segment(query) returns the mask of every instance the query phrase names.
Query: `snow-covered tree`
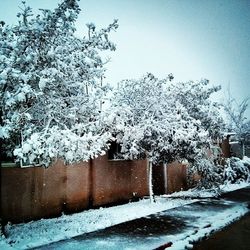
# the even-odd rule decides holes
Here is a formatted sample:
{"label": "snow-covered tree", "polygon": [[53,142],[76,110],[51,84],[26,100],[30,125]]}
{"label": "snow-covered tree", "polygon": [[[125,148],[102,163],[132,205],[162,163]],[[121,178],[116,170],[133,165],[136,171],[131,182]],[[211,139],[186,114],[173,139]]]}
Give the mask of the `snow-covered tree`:
{"label": "snow-covered tree", "polygon": [[169,84],[168,89],[174,96],[174,98],[180,102],[187,110],[190,116],[197,120],[201,121],[201,126],[208,132],[211,138],[215,139],[222,136],[224,125],[224,121],[221,114],[221,108],[218,102],[212,101],[211,98],[212,94],[217,92],[222,88],[219,86],[209,86],[209,80],[203,79],[199,81],[193,81],[174,83]]}
{"label": "snow-covered tree", "polygon": [[[175,96],[173,98],[182,104],[186,109],[189,115],[194,119],[200,121],[202,129],[204,129],[209,135],[208,144],[210,145],[216,141],[223,136],[224,129],[225,125],[224,120],[222,114],[222,108],[220,104],[216,102],[211,99],[212,95],[220,90],[222,88],[219,86],[210,86],[209,81],[205,79],[198,81],[192,81],[176,83],[170,83],[168,86],[168,91],[172,93]],[[208,155],[208,149],[204,148],[195,158],[196,159],[189,161],[192,162],[189,169],[193,172],[197,172],[201,177],[201,181],[199,184],[200,186],[211,187],[214,185],[219,184],[221,180],[219,169]]]}
{"label": "snow-covered tree", "polygon": [[93,23],[87,24],[88,34],[79,39],[75,34],[75,23],[80,11],[77,0],[63,0],[54,11],[42,10],[39,15],[33,17],[32,9],[23,3],[22,13],[18,13],[19,23],[13,27],[1,23],[0,34],[0,97],[1,118],[0,137],[9,144],[17,146],[14,153],[20,158],[31,163],[39,162],[48,166],[54,158],[62,158],[69,163],[82,160],[87,160],[103,153],[111,134],[102,127],[101,118],[100,103],[109,89],[107,85],[103,86],[101,82],[105,72],[104,65],[107,61],[101,57],[101,51],[110,50],[115,50],[115,46],[109,39],[109,32],[118,28],[117,19],[106,28],[98,30]]}
{"label": "snow-covered tree", "polygon": [[231,91],[228,91],[228,95],[226,100],[223,106],[224,106],[225,111],[228,118],[228,122],[227,126],[229,131],[232,132],[236,133],[236,135],[238,139],[242,144],[242,152],[243,158],[245,155],[245,142],[247,138],[250,138],[250,121],[246,116],[246,112],[248,108],[249,102],[249,98],[246,98],[239,102],[234,98],[232,96],[230,92]]}
{"label": "snow-covered tree", "polygon": [[152,196],[152,164],[165,164],[176,160],[180,161],[194,159],[199,153],[202,146],[207,144],[208,140],[208,134],[202,129],[201,122],[193,118],[189,115],[188,111],[179,101],[175,99],[173,94],[169,91],[167,87],[170,77],[163,80],[159,80],[151,74],[150,73],[138,80],[125,80],[120,83],[115,93],[111,107],[112,111],[116,113],[115,129],[113,132],[116,138],[117,142],[121,144],[121,153],[125,159],[132,159],[146,156],[149,162],[149,190],[151,198]]}

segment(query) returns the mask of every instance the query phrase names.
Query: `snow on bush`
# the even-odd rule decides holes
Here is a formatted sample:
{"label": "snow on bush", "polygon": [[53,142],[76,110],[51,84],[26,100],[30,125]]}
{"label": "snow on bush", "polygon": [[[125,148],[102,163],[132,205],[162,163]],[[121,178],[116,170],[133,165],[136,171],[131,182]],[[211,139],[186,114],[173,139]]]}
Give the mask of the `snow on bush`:
{"label": "snow on bush", "polygon": [[[225,165],[218,165],[210,160],[203,157],[196,161],[194,166],[189,167],[189,178],[190,186],[194,187],[195,186],[199,188],[214,188],[220,190],[219,186],[223,184],[227,185],[228,184],[239,184],[245,182],[250,182],[250,160],[247,156],[242,159],[236,158],[237,157],[232,157],[226,160]],[[196,170],[200,177],[198,181],[194,182],[192,172],[193,174]]]}
{"label": "snow on bush", "polygon": [[250,159],[246,157],[244,157],[242,161],[241,159],[234,157],[228,159],[226,167],[224,171],[224,182],[227,183],[231,183],[231,184],[243,182],[249,182],[250,180]]}
{"label": "snow on bush", "polygon": [[[193,164],[192,163],[188,169],[188,182],[190,187],[195,187],[199,189],[204,188],[209,189],[218,188],[221,183],[222,185],[223,181],[223,166],[218,165],[214,164],[214,162],[203,154],[199,157],[197,157]],[[198,180],[194,180],[194,174],[198,174]]]}

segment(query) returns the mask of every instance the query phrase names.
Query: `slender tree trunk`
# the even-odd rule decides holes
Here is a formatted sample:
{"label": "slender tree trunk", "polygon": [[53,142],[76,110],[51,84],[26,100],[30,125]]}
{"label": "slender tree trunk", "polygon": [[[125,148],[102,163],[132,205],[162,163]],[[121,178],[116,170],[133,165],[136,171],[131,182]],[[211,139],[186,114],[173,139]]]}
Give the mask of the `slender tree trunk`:
{"label": "slender tree trunk", "polygon": [[[2,214],[2,200],[1,200],[3,196],[3,191],[1,187],[0,188],[0,201],[1,199],[0,208],[0,236],[1,238],[3,234],[6,238],[7,234],[6,236],[5,226],[7,222],[4,219],[3,221]],[[0,138],[0,187],[1,185],[2,174],[1,167],[2,169],[3,152],[3,140],[4,139]],[[0,111],[0,125],[3,126],[3,121],[2,117],[3,113],[1,108]]]}
{"label": "slender tree trunk", "polygon": [[[100,84],[101,88],[103,84],[103,76],[101,76],[101,80]],[[100,101],[100,111],[102,111],[102,98]]]}
{"label": "slender tree trunk", "polygon": [[[21,129],[21,136],[20,134],[21,140],[21,147],[23,147],[23,134]],[[21,157],[20,162],[20,166],[22,169],[23,165],[23,160]]]}
{"label": "slender tree trunk", "polygon": [[86,94],[88,97],[88,91],[89,93],[88,88],[88,84],[86,84]]}
{"label": "slender tree trunk", "polygon": [[245,144],[243,140],[242,145],[242,159],[245,155]]}
{"label": "slender tree trunk", "polygon": [[148,183],[149,193],[150,201],[151,203],[155,202],[155,200],[153,190],[152,175],[152,168],[153,166],[152,161],[148,160],[147,160],[148,176]]}
{"label": "slender tree trunk", "polygon": [[167,163],[164,162],[163,166],[164,176],[164,186],[165,194],[167,194],[168,190],[168,182],[167,184],[168,180],[168,176],[167,167]]}

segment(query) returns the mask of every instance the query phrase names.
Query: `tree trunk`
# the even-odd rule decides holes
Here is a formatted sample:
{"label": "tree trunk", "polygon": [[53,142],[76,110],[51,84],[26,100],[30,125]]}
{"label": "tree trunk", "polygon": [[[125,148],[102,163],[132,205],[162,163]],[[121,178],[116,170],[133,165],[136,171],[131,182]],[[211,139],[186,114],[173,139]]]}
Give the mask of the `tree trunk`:
{"label": "tree trunk", "polygon": [[[100,103],[100,111],[102,111],[102,104],[103,100],[101,98]],[[101,80],[100,84],[101,88],[103,84],[103,76],[101,76]]]}
{"label": "tree trunk", "polygon": [[[0,237],[2,237],[2,235],[6,237],[7,237],[7,236],[5,229],[5,225],[8,223],[2,219],[2,204],[0,204]],[[0,138],[0,168],[1,168],[2,168],[3,148],[2,149],[3,145],[3,140],[4,139]],[[1,108],[0,111],[0,125],[3,126],[3,121],[2,117],[3,113]],[[3,196],[3,192],[1,187],[0,190],[0,200]],[[2,178],[2,173],[1,169],[0,170],[0,182]],[[0,183],[1,186],[1,182]]]}
{"label": "tree trunk", "polygon": [[168,176],[167,167],[167,163],[165,163],[163,164],[164,178],[164,186],[165,194],[167,194],[168,190]]}
{"label": "tree trunk", "polygon": [[242,158],[244,158],[245,154],[245,144],[243,140],[242,145]]}
{"label": "tree trunk", "polygon": [[155,200],[153,190],[152,175],[152,170],[153,164],[152,166],[152,161],[148,160],[147,159],[148,175],[148,183],[149,193],[150,201],[151,203],[155,202]]}
{"label": "tree trunk", "polygon": [[[20,134],[21,138],[21,147],[23,147],[23,134],[21,129],[21,136]],[[23,165],[23,160],[21,157],[20,162],[20,166],[22,169]]]}

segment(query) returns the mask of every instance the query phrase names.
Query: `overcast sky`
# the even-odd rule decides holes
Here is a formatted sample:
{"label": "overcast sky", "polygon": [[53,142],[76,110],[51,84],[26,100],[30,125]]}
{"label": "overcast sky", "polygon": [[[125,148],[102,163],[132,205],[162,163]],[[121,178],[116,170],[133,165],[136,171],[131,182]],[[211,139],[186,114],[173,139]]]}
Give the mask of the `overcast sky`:
{"label": "overcast sky", "polygon": [[[117,46],[117,51],[110,53],[111,61],[107,66],[107,76],[106,80],[113,84],[125,78],[137,78],[150,71],[158,77],[164,77],[173,72],[176,82],[180,81],[197,80],[207,77],[213,85],[221,84],[225,92],[229,84],[233,95],[239,100],[250,96],[250,0],[80,0],[80,6],[82,10],[77,23],[78,34],[83,35],[85,23],[93,22],[100,28],[108,25],[114,19],[119,19],[119,30],[112,36],[112,40]],[[21,1],[15,0],[0,0],[0,19],[5,21],[9,24],[15,23],[18,10],[18,5],[21,6]],[[59,0],[26,0],[27,4],[35,10],[39,8],[54,8]]]}

